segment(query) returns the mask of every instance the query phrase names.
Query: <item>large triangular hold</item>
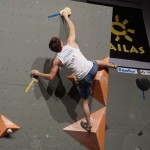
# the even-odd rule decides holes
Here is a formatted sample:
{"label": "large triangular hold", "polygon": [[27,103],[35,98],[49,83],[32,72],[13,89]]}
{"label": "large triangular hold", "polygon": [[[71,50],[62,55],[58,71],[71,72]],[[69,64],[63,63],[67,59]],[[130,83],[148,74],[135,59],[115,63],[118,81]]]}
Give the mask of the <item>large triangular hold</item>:
{"label": "large triangular hold", "polygon": [[92,131],[90,133],[83,129],[80,124],[81,121],[85,121],[85,119],[84,118],[74,123],[63,129],[64,131],[75,139],[86,147],[90,150],[104,150],[104,141],[105,131],[106,113],[106,107],[103,108],[91,114],[92,127]]}
{"label": "large triangular hold", "polygon": [[105,70],[100,70],[102,71],[98,71],[94,80],[92,87],[93,92],[92,95],[94,98],[105,106],[106,106],[107,100],[108,84],[108,72]]}
{"label": "large triangular hold", "polygon": [[14,131],[18,130],[20,127],[14,123],[12,122],[4,116],[0,114],[0,137],[6,136],[7,135],[9,130]]}

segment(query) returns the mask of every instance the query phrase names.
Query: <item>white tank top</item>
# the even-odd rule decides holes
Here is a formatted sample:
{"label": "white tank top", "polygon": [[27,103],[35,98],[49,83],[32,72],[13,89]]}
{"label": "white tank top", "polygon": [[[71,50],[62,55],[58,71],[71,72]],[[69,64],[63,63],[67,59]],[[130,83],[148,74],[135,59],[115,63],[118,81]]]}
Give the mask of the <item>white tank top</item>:
{"label": "white tank top", "polygon": [[78,80],[82,80],[89,72],[93,66],[93,65],[92,61],[88,61],[83,55],[80,50],[81,49],[74,48],[68,45],[65,45],[62,50],[61,52],[57,53],[57,54],[56,58],[60,59],[60,60],[64,66],[70,69],[71,69],[72,73],[76,76]]}

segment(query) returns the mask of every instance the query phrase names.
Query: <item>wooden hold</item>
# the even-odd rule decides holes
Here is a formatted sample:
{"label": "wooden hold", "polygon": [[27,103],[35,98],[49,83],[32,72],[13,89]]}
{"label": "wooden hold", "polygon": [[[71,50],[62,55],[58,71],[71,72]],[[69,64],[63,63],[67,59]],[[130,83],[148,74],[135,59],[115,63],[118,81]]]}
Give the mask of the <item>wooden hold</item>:
{"label": "wooden hold", "polygon": [[[106,106],[107,102],[108,85],[108,68],[100,67],[99,66],[96,76],[92,85],[92,89],[93,91],[92,95],[94,98],[105,106]],[[109,61],[109,57],[102,59],[102,61],[108,63]]]}
{"label": "wooden hold", "polygon": [[86,131],[86,130],[81,127],[80,122],[85,120],[84,118],[74,123],[63,129],[65,132],[82,144],[90,150],[104,150],[104,141],[105,131],[106,113],[106,107],[103,108],[91,114],[92,121],[91,119],[92,125],[92,129],[90,133]]}
{"label": "wooden hold", "polygon": [[105,106],[106,106],[107,102],[108,85],[108,72],[105,70],[100,70],[102,71],[98,71],[92,85],[92,91],[93,91],[92,95],[94,98]]}
{"label": "wooden hold", "polygon": [[6,136],[11,133],[19,129],[20,127],[14,123],[12,122],[4,116],[1,114],[0,115],[0,137],[2,137]]}

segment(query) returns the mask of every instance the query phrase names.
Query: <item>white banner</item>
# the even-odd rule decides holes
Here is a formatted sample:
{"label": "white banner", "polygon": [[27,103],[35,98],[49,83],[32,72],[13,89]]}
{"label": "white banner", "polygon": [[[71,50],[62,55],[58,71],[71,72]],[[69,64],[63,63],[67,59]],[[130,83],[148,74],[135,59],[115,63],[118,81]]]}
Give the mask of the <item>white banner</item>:
{"label": "white banner", "polygon": [[118,72],[125,73],[138,74],[137,69],[127,68],[118,67],[117,70]]}
{"label": "white banner", "polygon": [[140,74],[145,75],[150,75],[150,70],[140,70]]}

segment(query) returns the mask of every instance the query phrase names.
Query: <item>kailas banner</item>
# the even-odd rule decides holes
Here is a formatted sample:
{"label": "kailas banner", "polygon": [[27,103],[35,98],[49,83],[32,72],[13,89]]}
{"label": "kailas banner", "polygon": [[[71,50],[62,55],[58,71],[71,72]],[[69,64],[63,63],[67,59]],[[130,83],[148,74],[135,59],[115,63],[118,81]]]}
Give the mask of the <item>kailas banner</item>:
{"label": "kailas banner", "polygon": [[110,48],[110,61],[118,65],[119,66],[131,67],[136,68],[145,68],[150,69],[150,50],[147,36],[144,23],[142,11],[141,9],[133,8],[118,6],[113,6],[113,10],[112,27],[111,39]]}

